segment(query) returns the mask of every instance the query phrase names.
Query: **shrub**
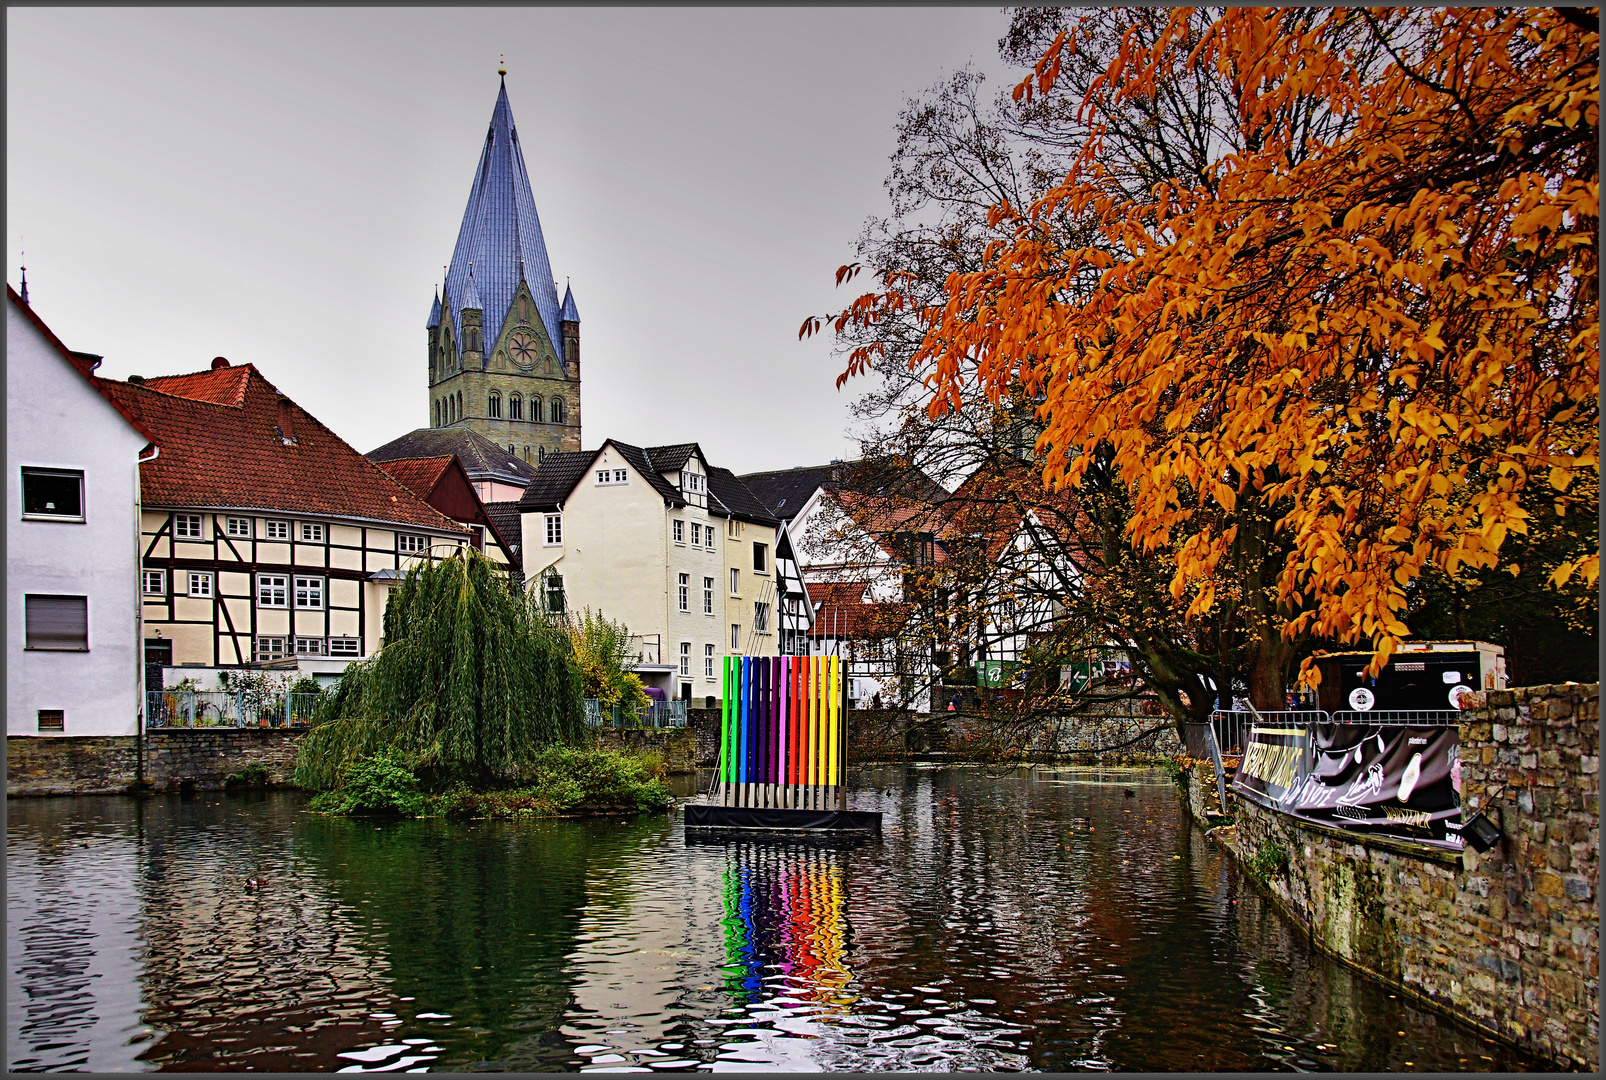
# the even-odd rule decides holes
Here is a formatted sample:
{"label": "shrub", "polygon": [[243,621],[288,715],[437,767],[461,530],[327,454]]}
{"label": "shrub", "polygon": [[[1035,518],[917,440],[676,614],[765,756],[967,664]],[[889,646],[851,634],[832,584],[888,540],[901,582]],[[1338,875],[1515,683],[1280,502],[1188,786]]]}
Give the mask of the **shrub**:
{"label": "shrub", "polygon": [[1274,878],[1286,877],[1290,863],[1290,856],[1286,850],[1266,840],[1257,853],[1245,862],[1245,868],[1252,878],[1264,885]]}
{"label": "shrub", "polygon": [[327,812],[349,814],[390,814],[417,815],[424,807],[424,800],[419,789],[419,780],[399,754],[389,751],[363,756],[347,770],[340,788],[322,793],[314,798],[311,805],[313,809]]}
{"label": "shrub", "polygon": [[660,770],[663,760],[656,755],[645,756],[598,748],[586,749],[556,745],[543,751],[534,759],[530,773],[532,794],[551,806],[554,812],[613,810],[640,811],[663,808],[670,800],[668,789],[651,770],[654,758]]}
{"label": "shrub", "polygon": [[259,762],[253,762],[225,779],[223,786],[227,789],[246,787],[267,787],[270,782],[270,776],[265,765]]}

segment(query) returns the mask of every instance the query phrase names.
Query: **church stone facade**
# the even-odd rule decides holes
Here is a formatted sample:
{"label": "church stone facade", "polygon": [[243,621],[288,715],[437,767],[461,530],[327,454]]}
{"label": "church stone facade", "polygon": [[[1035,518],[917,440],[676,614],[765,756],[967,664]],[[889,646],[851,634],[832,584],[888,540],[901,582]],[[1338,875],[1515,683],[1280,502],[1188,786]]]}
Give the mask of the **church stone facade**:
{"label": "church stone facade", "polygon": [[559,300],[504,83],[498,96],[443,290],[434,300],[427,326],[430,427],[467,429],[480,434],[526,462],[538,462],[548,453],[581,450],[579,315],[571,289]]}

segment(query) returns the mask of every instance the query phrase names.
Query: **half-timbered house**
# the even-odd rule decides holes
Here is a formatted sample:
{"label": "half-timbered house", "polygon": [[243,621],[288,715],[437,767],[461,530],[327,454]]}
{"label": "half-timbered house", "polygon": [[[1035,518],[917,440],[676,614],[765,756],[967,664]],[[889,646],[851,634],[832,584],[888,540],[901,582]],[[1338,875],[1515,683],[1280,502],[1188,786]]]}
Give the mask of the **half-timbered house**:
{"label": "half-timbered house", "polygon": [[276,664],[300,657],[322,671],[371,654],[381,643],[383,609],[389,589],[412,561],[469,542],[469,528],[439,512],[284,396],[251,365],[232,365],[218,357],[209,371],[123,382],[95,379],[99,391],[155,435],[161,455],[141,465],[140,580],[147,664],[218,667]]}

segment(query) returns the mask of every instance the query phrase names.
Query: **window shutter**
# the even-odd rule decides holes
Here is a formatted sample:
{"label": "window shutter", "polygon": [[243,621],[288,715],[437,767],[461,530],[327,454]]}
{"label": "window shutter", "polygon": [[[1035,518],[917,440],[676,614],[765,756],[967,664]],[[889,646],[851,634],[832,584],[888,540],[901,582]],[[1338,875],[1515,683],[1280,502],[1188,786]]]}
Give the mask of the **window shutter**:
{"label": "window shutter", "polygon": [[87,596],[47,596],[27,595],[25,599],[25,620],[26,648],[41,649],[87,651]]}

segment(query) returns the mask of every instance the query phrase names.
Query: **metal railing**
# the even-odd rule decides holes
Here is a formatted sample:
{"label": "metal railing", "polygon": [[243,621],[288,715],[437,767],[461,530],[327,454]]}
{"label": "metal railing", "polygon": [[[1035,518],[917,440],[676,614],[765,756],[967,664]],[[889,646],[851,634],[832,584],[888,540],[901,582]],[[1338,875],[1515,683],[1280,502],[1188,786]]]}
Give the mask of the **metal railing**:
{"label": "metal railing", "polygon": [[264,694],[252,691],[203,691],[174,689],[146,691],[146,728],[191,727],[285,727],[309,725],[325,695],[313,693]]}
{"label": "metal railing", "polygon": [[604,707],[598,699],[585,699],[585,720],[588,726],[609,728],[646,729],[686,727],[687,721],[687,702],[683,700],[655,702],[640,710],[618,705]]}

